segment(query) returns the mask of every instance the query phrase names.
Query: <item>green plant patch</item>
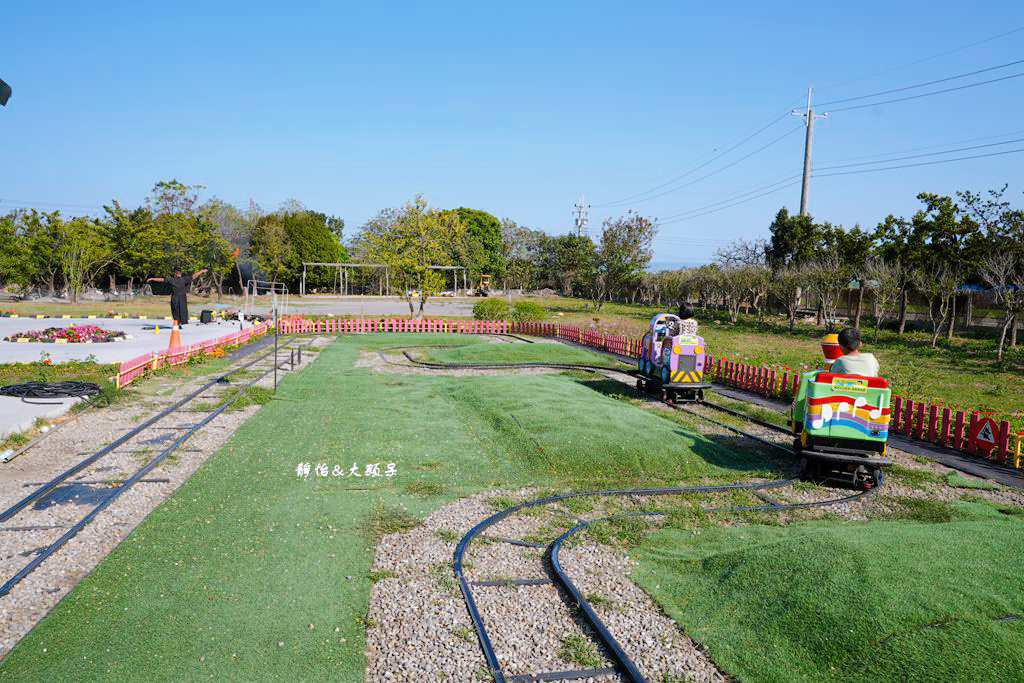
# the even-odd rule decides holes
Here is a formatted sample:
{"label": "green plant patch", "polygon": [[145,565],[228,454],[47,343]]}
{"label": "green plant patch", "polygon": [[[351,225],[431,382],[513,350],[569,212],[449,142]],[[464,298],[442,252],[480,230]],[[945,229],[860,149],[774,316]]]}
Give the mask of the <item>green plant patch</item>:
{"label": "green plant patch", "polygon": [[448,349],[431,349],[427,355],[435,362],[451,364],[545,363],[589,365],[601,367],[621,368],[626,366],[609,357],[559,343],[542,343],[528,344],[522,343],[494,344],[484,343]]}
{"label": "green plant patch", "polygon": [[936,680],[951,681],[1006,681],[1024,678],[1024,622],[1012,616],[1024,614],[1024,574],[1008,559],[1024,552],[1024,527],[1020,518],[1001,515],[990,507],[975,503],[956,503],[954,521],[943,523],[884,521],[840,524],[809,522],[777,527],[709,528],[696,535],[684,529],[667,528],[651,535],[630,555],[639,561],[633,577],[692,638],[708,647],[710,656],[723,670],[741,680],[762,681],[825,680],[880,681]]}
{"label": "green plant patch", "polygon": [[1000,488],[998,484],[985,480],[970,479],[957,472],[950,472],[945,476],[945,481],[949,486],[957,488],[977,489],[984,490],[997,490]]}
{"label": "green plant patch", "polygon": [[943,478],[938,474],[929,470],[909,468],[894,464],[888,470],[888,474],[896,478],[902,483],[906,484],[912,487],[919,488],[926,484],[943,482]]}

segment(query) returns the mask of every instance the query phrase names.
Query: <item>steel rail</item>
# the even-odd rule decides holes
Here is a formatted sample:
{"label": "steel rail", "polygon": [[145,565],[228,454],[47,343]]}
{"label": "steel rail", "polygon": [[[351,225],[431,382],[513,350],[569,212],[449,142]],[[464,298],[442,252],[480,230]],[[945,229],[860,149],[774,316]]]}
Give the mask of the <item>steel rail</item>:
{"label": "steel rail", "polygon": [[[703,493],[731,490],[758,490],[782,487],[794,482],[793,478],[752,484],[731,484],[714,486],[668,487],[645,489],[616,489],[587,492],[573,492],[520,503],[490,516],[473,527],[460,541],[456,548],[454,556],[454,571],[476,629],[479,641],[496,683],[505,683],[506,679],[496,655],[462,568],[465,551],[478,534],[508,516],[523,509],[574,498],[592,496],[621,495],[643,496]],[[605,644],[616,643],[608,649],[613,653],[622,651],[600,619],[592,621],[588,614],[591,626]],[[619,662],[617,668],[624,672],[635,671],[635,665],[627,658]],[[641,682],[643,677],[631,679]]]}
{"label": "steel rail", "polygon": [[[199,389],[187,395],[159,413],[149,418],[123,435],[52,479],[15,504],[0,513],[0,523],[6,521],[33,502],[50,492],[67,479],[111,452],[158,421],[166,417],[217,384],[222,379],[247,368],[270,355],[268,353],[234,369],[205,384]],[[255,343],[245,349],[247,353],[241,356],[243,358],[269,345],[269,340]]]}
{"label": "steel rail", "polygon": [[[76,535],[97,516],[125,492],[142,479],[196,432],[223,412],[238,396],[233,394],[201,420],[193,425],[164,450],[144,465],[115,489],[59,538],[36,554],[34,558],[0,587],[0,597],[7,595],[16,585]],[[273,367],[267,370],[243,386],[243,390],[263,379],[279,368],[283,363],[274,363]],[[248,367],[271,354],[269,353],[242,367]]]}

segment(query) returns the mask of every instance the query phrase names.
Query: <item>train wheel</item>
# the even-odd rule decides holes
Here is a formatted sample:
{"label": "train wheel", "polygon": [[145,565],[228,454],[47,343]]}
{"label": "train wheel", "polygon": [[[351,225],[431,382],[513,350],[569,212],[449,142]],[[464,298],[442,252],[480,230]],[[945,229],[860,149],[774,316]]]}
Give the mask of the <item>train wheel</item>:
{"label": "train wheel", "polygon": [[668,400],[668,393],[666,389],[662,388],[660,394],[660,398],[663,402]]}
{"label": "train wheel", "polygon": [[809,463],[808,458],[805,456],[800,459],[799,476],[800,479],[806,481],[809,477]]}
{"label": "train wheel", "polygon": [[644,384],[643,380],[637,378],[636,383],[636,389],[639,391],[644,391]]}
{"label": "train wheel", "polygon": [[853,474],[853,481],[855,488],[858,488],[862,490],[870,490],[873,486],[873,482],[865,466],[861,465],[856,468]]}
{"label": "train wheel", "polygon": [[881,468],[875,468],[872,472],[872,478],[874,481],[874,487],[881,487],[883,480],[883,476]]}
{"label": "train wheel", "polygon": [[703,389],[699,389],[696,393],[695,398],[696,402],[704,403],[704,391]]}

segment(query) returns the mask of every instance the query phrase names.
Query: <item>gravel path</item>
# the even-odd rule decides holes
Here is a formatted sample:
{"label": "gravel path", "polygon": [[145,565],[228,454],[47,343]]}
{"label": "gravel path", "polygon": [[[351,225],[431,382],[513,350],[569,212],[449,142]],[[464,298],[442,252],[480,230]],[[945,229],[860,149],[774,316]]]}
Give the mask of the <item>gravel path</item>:
{"label": "gravel path", "polygon": [[[245,422],[260,408],[256,404],[241,410],[226,410],[197,432],[145,478],[168,480],[160,483],[138,483],[123,494],[55,554],[0,599],[0,657],[7,653],[68,591],[125,538],[155,507],[173,492]],[[0,496],[0,510],[27,496],[37,484],[49,480],[127,432],[131,428],[207,382],[212,376],[185,381],[170,374],[142,383],[136,390],[140,396],[126,405],[98,409],[52,434],[15,460],[0,467],[3,487]],[[71,481],[100,482],[73,487],[73,493],[55,502],[53,493],[39,501],[29,509],[0,525],[0,558],[5,569],[3,581],[31,559],[33,553],[55,541],[108,491],[173,442],[183,432],[176,429],[148,429],[133,440],[72,477]],[[206,412],[179,412],[154,425],[187,425],[204,416]],[[217,392],[212,389],[195,400],[217,405]],[[296,371],[309,364],[317,354],[306,352]],[[274,378],[270,375],[255,386],[272,386]],[[331,341],[317,339],[312,344],[320,348]],[[30,531],[12,530],[22,526],[41,527]],[[231,383],[239,386],[248,379]]]}
{"label": "gravel path", "polygon": [[[376,550],[374,570],[387,577],[376,582],[370,601],[367,638],[367,681],[475,680],[487,671],[476,633],[453,574],[452,561],[456,543],[471,527],[497,510],[486,501],[500,494],[486,493],[456,501],[430,515],[419,528],[383,538]],[[586,545],[562,551],[562,564],[586,594],[602,595],[600,610],[610,629],[649,680],[725,680],[703,654],[627,576],[632,563],[605,546]],[[572,670],[609,666],[593,644],[591,656],[601,659],[590,664],[566,658],[564,642],[574,638],[594,642],[553,585],[511,585],[507,586],[474,586],[472,591],[506,675]],[[486,539],[474,541],[463,562],[468,582],[547,577],[543,548],[524,547],[492,540],[497,537],[520,539],[543,535],[546,541],[555,540],[551,530],[573,524],[565,510],[554,505],[510,516],[486,531]],[[517,499],[530,499],[536,492],[521,490],[510,495]],[[585,680],[615,681],[617,674]]]}

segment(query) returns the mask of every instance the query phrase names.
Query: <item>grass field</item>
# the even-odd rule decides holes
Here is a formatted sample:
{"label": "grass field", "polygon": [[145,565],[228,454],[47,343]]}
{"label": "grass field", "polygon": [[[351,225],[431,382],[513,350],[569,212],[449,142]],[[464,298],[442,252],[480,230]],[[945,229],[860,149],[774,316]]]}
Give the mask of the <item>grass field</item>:
{"label": "grass field", "polygon": [[786,526],[708,527],[696,536],[691,529],[667,528],[649,537],[633,552],[639,563],[634,577],[692,638],[708,646],[711,659],[742,681],[1018,681],[1024,679],[1024,577],[1012,559],[1024,556],[1024,517],[1003,514],[985,503],[953,503],[953,520],[940,523],[877,521],[857,523],[811,522]]}
{"label": "grass field", "polygon": [[457,348],[445,349],[431,349],[428,355],[432,361],[449,364],[550,362],[554,363],[588,365],[611,368],[628,369],[632,368],[616,361],[610,357],[558,343],[512,344],[471,343]]}
{"label": "grass field", "polygon": [[[560,489],[733,480],[753,475],[776,476],[779,472],[748,455],[738,455],[680,425],[600,393],[569,375],[454,377],[380,375],[352,365],[358,349],[453,343],[465,338],[434,335],[385,335],[342,338],[301,374],[285,376],[277,400],[266,404],[234,437],[85,579],[0,664],[0,679],[33,681],[110,679],[171,680],[206,678],[362,681],[365,617],[372,580],[370,573],[375,534],[399,530],[447,501],[476,491],[532,484]],[[363,472],[366,464],[396,465],[395,477],[317,477],[317,463]],[[295,473],[300,462],[312,465],[307,479]]]}
{"label": "grass field", "polygon": [[[899,335],[883,329],[875,342],[873,330],[864,330],[864,350],[874,353],[879,360],[882,375],[888,378],[895,392],[916,401],[925,401],[967,411],[980,410],[992,412],[999,419],[1010,419],[1014,429],[1024,428],[1024,346],[1008,350],[1006,363],[1000,367],[995,361],[995,340],[988,337],[955,337],[951,342],[941,339],[938,348],[932,349],[930,333],[916,332]],[[817,367],[822,357],[820,340],[826,331],[813,325],[799,324],[791,334],[785,321],[777,317],[759,323],[753,316],[742,315],[734,326],[723,313],[697,311],[701,334],[706,340],[708,349],[714,356],[751,364],[795,369]],[[576,299],[552,298],[541,300],[555,315],[554,320],[612,334],[642,335],[651,316],[667,308],[607,303],[599,314],[592,311],[592,302]]]}

